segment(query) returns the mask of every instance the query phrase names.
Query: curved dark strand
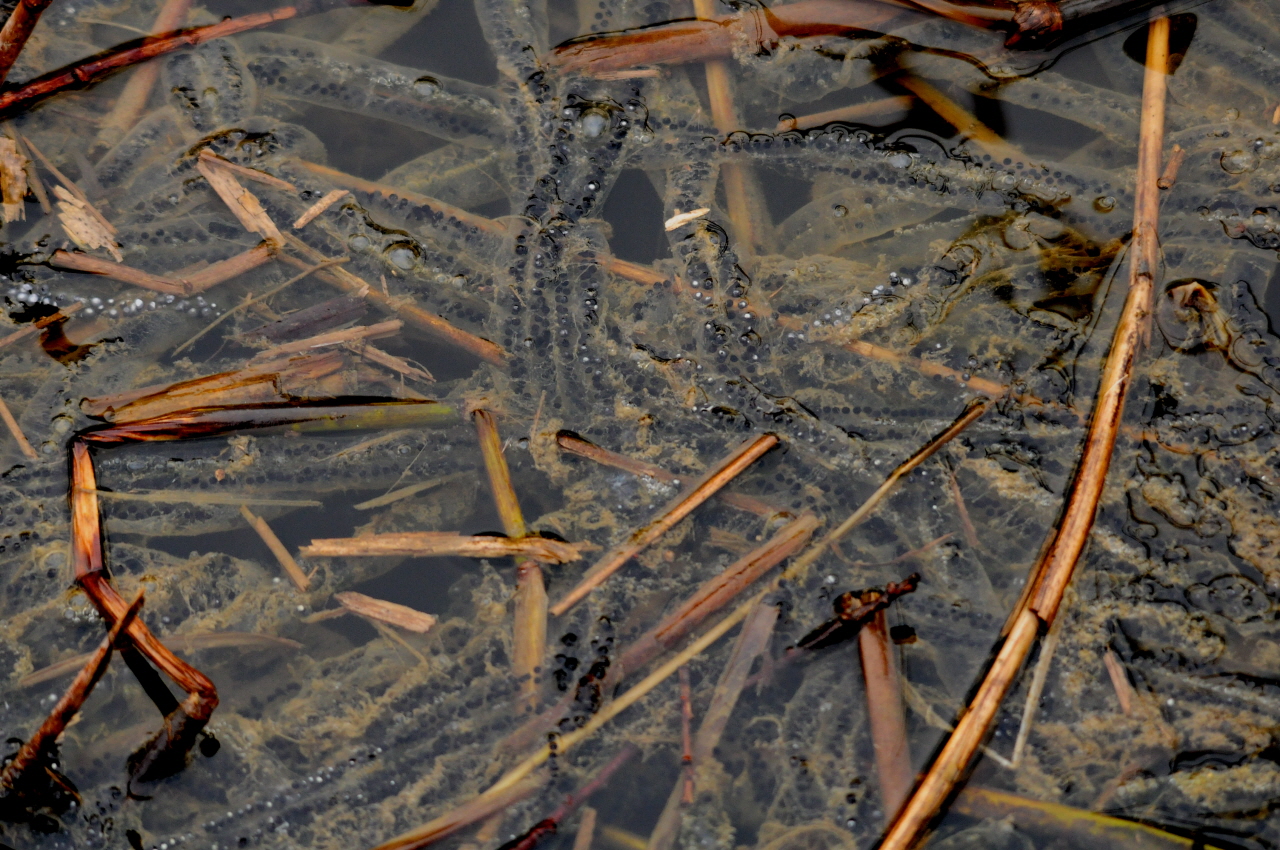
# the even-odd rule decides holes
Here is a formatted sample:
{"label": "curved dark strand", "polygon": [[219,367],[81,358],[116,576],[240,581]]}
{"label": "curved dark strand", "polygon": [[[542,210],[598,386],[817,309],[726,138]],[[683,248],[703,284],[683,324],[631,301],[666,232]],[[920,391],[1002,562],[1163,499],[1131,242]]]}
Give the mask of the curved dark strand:
{"label": "curved dark strand", "polygon": [[[119,47],[69,67],[48,73],[0,95],[0,113],[8,113],[60,92],[83,87],[99,81],[117,71],[182,48],[266,26],[283,20],[349,5],[362,4],[366,0],[310,0],[306,2],[271,11],[234,18],[215,24],[142,39]],[[370,0],[381,5],[398,5],[394,3]]]}

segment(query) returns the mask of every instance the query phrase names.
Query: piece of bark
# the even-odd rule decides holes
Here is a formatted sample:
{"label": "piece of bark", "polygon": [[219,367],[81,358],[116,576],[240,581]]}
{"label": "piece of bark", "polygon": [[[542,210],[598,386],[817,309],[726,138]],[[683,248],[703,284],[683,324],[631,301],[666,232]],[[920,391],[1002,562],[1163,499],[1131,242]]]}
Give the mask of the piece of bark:
{"label": "piece of bark", "polygon": [[111,230],[104,226],[104,220],[89,203],[78,198],[63,186],[54,186],[54,193],[58,201],[58,218],[65,232],[79,248],[86,251],[104,247],[117,263],[122,263],[123,256]]}
{"label": "piece of bark", "polygon": [[243,178],[284,191],[294,193],[298,192],[297,187],[290,183],[267,173],[232,162],[214,153],[207,148],[200,150],[199,160],[211,163]]}
{"label": "piece of bark", "polygon": [[246,230],[257,233],[277,247],[284,246],[284,239],[277,227],[267,215],[257,197],[242,186],[231,171],[223,167],[220,162],[203,158],[197,161],[197,169],[206,179],[214,190]]}
{"label": "piece of bark", "polygon": [[24,200],[28,187],[27,173],[29,161],[19,150],[16,140],[0,136],[0,197],[3,203],[3,218],[5,223],[25,219],[25,205]]}
{"label": "piece of bark", "polygon": [[378,599],[353,591],[346,591],[335,594],[334,598],[345,608],[356,614],[417,633],[424,633],[430,630],[436,621],[435,617],[400,604]]}

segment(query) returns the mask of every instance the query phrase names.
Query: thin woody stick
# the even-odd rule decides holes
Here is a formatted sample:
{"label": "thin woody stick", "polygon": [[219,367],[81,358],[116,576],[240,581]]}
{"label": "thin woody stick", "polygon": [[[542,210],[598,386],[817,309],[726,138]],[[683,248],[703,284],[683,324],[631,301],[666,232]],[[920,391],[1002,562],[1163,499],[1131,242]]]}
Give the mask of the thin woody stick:
{"label": "thin woody stick", "polygon": [[[508,353],[498,345],[454,326],[442,318],[402,299],[392,299],[389,295],[369,287],[365,281],[341,268],[331,268],[318,271],[317,277],[352,294],[364,292],[364,297],[384,308],[394,312],[413,325],[496,366],[505,366]],[[289,232],[285,237],[287,244],[305,259],[296,258],[283,253],[280,259],[300,269],[324,260],[324,256]]]}
{"label": "thin woody stick", "polygon": [[909,95],[887,97],[855,105],[797,117],[786,118],[778,122],[775,132],[783,132],[808,129],[836,122],[859,122],[869,119],[885,119],[909,110],[915,99]]}
{"label": "thin woody stick", "polygon": [[1132,715],[1133,690],[1122,665],[1114,651],[1109,648],[1103,654],[1102,659],[1115,692],[1123,714],[1127,716]]}
{"label": "thin woody stick", "polygon": [[49,260],[50,265],[56,268],[96,274],[156,292],[181,296],[191,294],[190,286],[184,282],[171,280],[135,268],[82,253],[57,250]]}
{"label": "thin woody stick", "polygon": [[1061,521],[1032,574],[1028,593],[1011,616],[1006,638],[972,701],[907,805],[902,809],[881,845],[882,850],[909,850],[924,838],[927,828],[966,771],[1042,627],[1053,622],[1081,552],[1087,542],[1106,477],[1132,375],[1132,368],[1148,332],[1159,247],[1156,233],[1159,203],[1158,179],[1163,143],[1165,95],[1167,88],[1169,20],[1158,16],[1149,25],[1135,198],[1134,236],[1130,249],[1130,288],[1104,370],[1082,455]]}
{"label": "thin woody stick", "polygon": [[293,222],[292,229],[300,230],[320,215],[335,203],[343,198],[352,195],[348,189],[334,189],[324,195]]}
{"label": "thin woody stick", "polygon": [[184,275],[177,279],[187,287],[187,294],[199,293],[225,281],[245,273],[268,262],[275,256],[276,248],[271,242],[265,241],[257,246],[234,256],[212,264],[194,273]]}
{"label": "thin woody stick", "polygon": [[948,462],[947,469],[949,486],[961,525],[966,542],[972,549],[976,550],[980,548],[980,543],[963,497],[955,471]]}
{"label": "thin woody stick", "polygon": [[[569,431],[559,431],[556,436],[557,444],[564,450],[604,465],[623,470],[642,477],[647,477],[669,484],[680,481],[678,476],[659,466],[625,456],[598,446]],[[767,518],[784,512],[784,510],[755,497],[743,494],[722,491],[716,494],[715,498],[732,507]]]}
{"label": "thin woody stick", "polygon": [[573,843],[572,850],[590,850],[594,835],[597,818],[597,811],[591,807],[583,807],[580,819]]}
{"label": "thin woody stick", "polygon": [[434,616],[400,604],[378,599],[353,591],[347,591],[334,594],[334,598],[346,609],[363,616],[417,633],[425,633],[433,627],[437,620]]}
{"label": "thin woody stick", "polygon": [[1039,709],[1039,704],[1056,649],[1061,629],[1061,621],[1055,621],[1041,645],[1040,656],[1036,665],[1026,699],[1018,733],[1010,759],[1010,766],[1016,769],[1020,763]]}
{"label": "thin woody stick", "polygon": [[828,548],[870,515],[884,498],[897,486],[898,482],[985,413],[990,405],[989,400],[981,399],[970,404],[956,421],[896,468],[867,500],[849,517],[797,560],[806,568],[820,558]]}
{"label": "thin woody stick", "polygon": [[[147,63],[136,68],[127,81],[113,108],[100,122],[97,137],[97,145],[108,148],[118,143],[130,129],[136,125],[144,113],[147,103],[160,75],[160,63]],[[187,18],[192,0],[166,0],[151,27],[152,36],[158,35],[180,28]]]}
{"label": "thin woody stick", "polygon": [[1157,181],[1158,188],[1165,190],[1171,189],[1175,184],[1180,167],[1186,156],[1186,150],[1176,143],[1172,148],[1168,162]]}
{"label": "thin woody stick", "polygon": [[436,556],[455,556],[488,559],[506,557],[532,559],[553,564],[570,562],[582,558],[580,550],[575,545],[552,539],[534,536],[515,538],[465,535],[451,532],[400,532],[368,535],[350,538],[316,539],[299,551],[306,557],[397,556],[425,557]]}
{"label": "thin woody stick", "polygon": [[241,514],[268,547],[295,586],[299,591],[306,592],[310,586],[310,581],[287,549],[264,520],[260,517],[252,513],[246,505],[240,504],[240,510]]}
{"label": "thin woody stick", "polygon": [[[517,587],[514,605],[514,622],[513,673],[524,682],[522,688],[527,706],[536,703],[537,683],[535,672],[544,657],[546,643],[547,597],[543,575],[537,560],[527,559],[517,564]],[[491,413],[483,409],[475,409],[472,414],[496,506],[505,531],[509,537],[517,540],[526,537],[527,529],[511,480],[496,423]]]}
{"label": "thin woody stick", "polygon": [[689,490],[667,505],[657,519],[632,533],[625,542],[614,548],[589,569],[577,586],[551,608],[552,615],[560,616],[645,548],[657,540],[675,525],[759,458],[779,444],[778,438],[770,433],[745,442],[692,485]]}
{"label": "thin woody stick", "polygon": [[[883,809],[887,821],[897,812],[910,793],[914,780],[909,751],[901,685],[894,645],[888,635],[885,610],[877,611],[859,632],[859,644],[871,732]],[[878,591],[869,591],[862,594],[863,604],[876,601],[882,594]]]}
{"label": "thin woody stick", "polygon": [[19,0],[0,32],[0,84],[4,81],[20,54],[43,12],[52,0]]}
{"label": "thin woody stick", "polygon": [[1026,156],[981,121],[942,92],[921,78],[909,73],[895,75],[894,80],[914,94],[957,130],[960,135],[966,136],[997,159],[1011,158],[1015,161],[1026,161]]}
{"label": "thin woody stick", "polygon": [[490,789],[465,803],[435,818],[422,826],[402,834],[377,846],[374,850],[419,850],[436,842],[471,824],[489,817],[526,798],[539,789],[545,780],[538,778],[526,778],[509,784],[501,789]]}
{"label": "thin woody stick", "polygon": [[132,625],[143,604],[144,596],[141,591],[111,628],[108,634],[91,655],[37,731],[25,742],[0,773],[0,789],[23,796],[24,774],[44,756],[51,754],[57,740],[78,712],[97,683],[105,673],[112,653],[123,631]]}
{"label": "thin woody stick", "polygon": [[623,747],[622,751],[602,767],[594,777],[567,798],[555,811],[521,835],[502,845],[501,850],[532,850],[546,838],[556,832],[560,823],[571,814],[582,803],[607,784],[612,777],[625,763],[638,754],[639,750],[634,744],[629,743]]}
{"label": "thin woody stick", "polygon": [[259,170],[240,165],[224,158],[205,148],[200,151],[198,160],[212,164],[241,177],[273,188],[292,193],[298,193],[297,187],[287,181]]}
{"label": "thin woody stick", "polygon": [[38,459],[39,455],[31,445],[5,402],[0,397],[0,417],[18,445],[24,456],[33,460]]}

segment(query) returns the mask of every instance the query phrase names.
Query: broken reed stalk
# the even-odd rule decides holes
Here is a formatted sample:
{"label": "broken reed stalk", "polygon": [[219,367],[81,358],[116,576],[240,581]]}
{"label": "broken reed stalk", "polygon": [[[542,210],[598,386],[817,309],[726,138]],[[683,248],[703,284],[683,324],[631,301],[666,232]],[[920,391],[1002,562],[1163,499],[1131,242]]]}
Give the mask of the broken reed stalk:
{"label": "broken reed stalk", "polygon": [[[555,435],[558,446],[566,451],[594,461],[600,464],[623,470],[638,476],[652,478],[663,483],[673,484],[681,480],[678,476],[659,466],[631,458],[595,445],[573,432],[562,430]],[[716,499],[734,508],[768,518],[785,512],[784,510],[756,497],[738,493],[721,491],[714,495]]]}
{"label": "broken reed stalk", "polygon": [[1108,471],[1136,359],[1148,334],[1159,248],[1156,230],[1159,206],[1158,181],[1163,143],[1165,97],[1167,85],[1169,20],[1158,16],[1149,25],[1135,198],[1134,228],[1130,252],[1129,290],[1102,375],[1085,443],[1061,520],[1031,576],[1027,592],[1011,616],[1005,639],[973,698],[944,747],[885,836],[880,850],[908,850],[920,844],[929,826],[958,785],[987,734],[1004,699],[1042,628],[1052,624],[1077,562],[1087,542]]}
{"label": "broken reed stalk", "polygon": [[0,83],[4,82],[44,11],[52,0],[19,0],[0,32]]}
{"label": "broken reed stalk", "polygon": [[[881,799],[886,822],[890,821],[908,797],[914,783],[914,772],[911,764],[898,659],[888,632],[885,609],[876,611],[859,631],[859,649],[865,687],[869,720]],[[883,595],[878,591],[867,591],[860,597],[864,605],[876,601]]]}
{"label": "broken reed stalk", "polygon": [[4,400],[0,397],[0,417],[18,445],[23,455],[32,460],[38,459],[39,455],[29,442]]}
{"label": "broken reed stalk", "polygon": [[927,443],[891,472],[878,488],[843,522],[835,528],[796,561],[805,569],[823,556],[830,547],[856,526],[863,522],[896,487],[899,481],[984,414],[991,404],[990,399],[979,399],[970,403],[962,414],[946,429]]}
{"label": "broken reed stalk", "polygon": [[775,129],[776,133],[809,129],[839,122],[859,123],[872,119],[879,119],[886,123],[910,109],[915,99],[910,95],[899,95],[882,98],[854,105],[806,115],[780,119]]}
{"label": "broken reed stalk", "polygon": [[[315,272],[320,279],[352,294],[363,293],[364,297],[382,308],[397,314],[404,320],[439,339],[497,366],[505,366],[509,354],[498,345],[454,326],[442,318],[419,307],[405,299],[394,299],[385,293],[369,287],[365,281],[342,268],[327,268]],[[279,256],[283,261],[302,270],[326,259],[323,254],[303,242],[290,232],[283,236],[289,247],[300,255],[302,259],[283,253]]]}
{"label": "broken reed stalk", "polygon": [[597,811],[591,807],[583,807],[582,812],[571,850],[591,850],[597,818]]}
{"label": "broken reed stalk", "polygon": [[997,160],[1008,158],[1014,161],[1026,161],[1027,157],[974,115],[925,80],[908,72],[904,72],[893,77],[894,81],[911,92],[954,128],[958,134],[971,140]]}
{"label": "broken reed stalk", "polygon": [[215,153],[206,147],[199,151],[198,161],[208,163],[240,177],[286,192],[295,193],[299,191],[293,184],[260,170],[237,164]]}
{"label": "broken reed stalk", "polygon": [[239,508],[241,514],[270,550],[284,570],[289,579],[300,592],[307,592],[311,582],[284,545],[262,517],[253,514],[245,504],[241,504]]}
{"label": "broken reed stalk", "polygon": [[611,550],[586,572],[579,584],[551,608],[552,615],[560,616],[645,548],[654,542],[759,458],[779,444],[778,438],[771,434],[765,434],[745,442],[700,478],[687,490],[666,506],[657,519],[632,533],[625,542]]}
{"label": "broken reed stalk", "polygon": [[1129,717],[1133,712],[1133,701],[1134,697],[1133,688],[1124,669],[1123,665],[1112,649],[1108,648],[1103,654],[1102,659],[1123,714]]}
{"label": "broken reed stalk", "polygon": [[334,599],[347,610],[373,620],[402,628],[420,634],[428,632],[436,623],[436,617],[404,605],[383,600],[352,591],[345,591],[334,594]]}
{"label": "broken reed stalk", "polygon": [[[509,557],[534,560],[555,564],[581,559],[581,552],[571,543],[535,536],[512,538],[478,535],[474,536],[451,532],[395,532],[346,538],[316,539],[299,551],[305,557],[399,556],[420,557],[455,556],[481,559]],[[426,486],[436,486],[432,481]]]}
{"label": "broken reed stalk", "polygon": [[[547,612],[547,597],[542,569],[535,559],[527,559],[518,563],[513,620],[513,673],[521,681],[526,705],[531,709],[537,703],[537,671],[546,649]],[[475,409],[472,414],[497,511],[508,537],[517,540],[527,537],[527,528],[511,480],[496,422],[492,414],[485,409]]]}
{"label": "broken reed stalk", "polygon": [[21,340],[35,335],[45,328],[57,322],[63,321],[81,310],[85,306],[83,302],[78,302],[61,309],[55,313],[37,320],[20,329],[0,338],[0,350]]}
{"label": "broken reed stalk", "polygon": [[548,816],[521,835],[502,845],[498,850],[532,850],[546,838],[556,833],[561,822],[570,815],[584,802],[606,785],[618,770],[639,753],[639,749],[633,744],[628,743],[618,754],[601,768],[593,778],[567,797],[563,803]]}
{"label": "broken reed stalk", "polygon": [[293,229],[300,230],[324,212],[340,199],[352,195],[348,189],[334,189],[324,195],[298,217],[292,225]]}
{"label": "broken reed stalk", "polygon": [[125,283],[159,293],[183,296],[190,294],[190,289],[185,283],[168,279],[133,267],[77,252],[70,252],[59,249],[49,258],[49,263],[53,268],[77,271],[101,275]]}
{"label": "broken reed stalk", "polygon": [[[98,125],[97,145],[106,148],[115,146],[140,120],[160,75],[161,63],[148,63],[137,67],[129,77],[114,106]],[[185,22],[193,0],[165,0],[151,28],[151,36],[158,36],[180,28]]]}
{"label": "broken reed stalk", "polygon": [[1055,621],[1042,642],[1040,650],[1040,656],[1034,669],[1032,680],[1026,698],[1018,732],[1009,762],[1015,770],[1020,763],[1038,712],[1040,702],[1057,646],[1061,628],[1061,621]]}
{"label": "broken reed stalk", "polygon": [[529,777],[498,790],[491,789],[419,827],[378,845],[372,850],[418,850],[443,839],[463,828],[498,813],[528,797],[541,787],[544,779]]}
{"label": "broken reed stalk", "polygon": [[682,786],[680,798],[683,805],[691,805],[695,798],[694,775],[694,762],[692,738],[692,725],[694,717],[692,702],[690,677],[687,665],[678,671],[681,709],[682,771],[682,781],[678,784]]}
{"label": "broken reed stalk", "polygon": [[972,550],[980,549],[980,543],[961,491],[955,470],[948,462],[947,467],[948,481],[953,500],[966,542]]}
{"label": "broken reed stalk", "polygon": [[[704,764],[712,758],[738,700],[748,681],[748,675],[756,658],[764,652],[772,636],[780,612],[777,606],[761,601],[755,605],[741,630],[714,689],[711,700],[692,744],[690,758],[693,765]],[[680,807],[691,802],[682,791],[691,784],[688,770],[683,781],[677,781],[648,840],[647,850],[670,850],[678,837],[681,821]]]}
{"label": "broken reed stalk", "polygon": [[24,773],[43,757],[51,755],[58,739],[80,709],[97,683],[105,673],[112,653],[123,631],[132,625],[144,603],[144,595],[141,591],[110,629],[108,634],[91,655],[38,729],[24,744],[0,772],[0,790],[6,794],[16,792],[21,796]]}

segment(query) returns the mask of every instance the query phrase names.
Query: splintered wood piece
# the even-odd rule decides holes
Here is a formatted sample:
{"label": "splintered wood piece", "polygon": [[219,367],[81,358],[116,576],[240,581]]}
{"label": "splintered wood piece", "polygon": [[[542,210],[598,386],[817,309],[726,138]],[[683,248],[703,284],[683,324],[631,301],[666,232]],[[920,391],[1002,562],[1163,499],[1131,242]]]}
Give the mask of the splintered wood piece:
{"label": "splintered wood piece", "polygon": [[363,317],[369,308],[363,297],[352,295],[342,295],[293,312],[241,334],[243,340],[253,342],[263,341],[277,344],[327,331],[339,326],[351,323]]}
{"label": "splintered wood piece", "polygon": [[553,615],[560,616],[645,548],[654,542],[758,459],[779,444],[778,438],[770,433],[747,441],[691,485],[689,489],[666,506],[663,511],[654,521],[632,533],[627,540],[610,551],[588,570],[579,584],[550,609]]}
{"label": "splintered wood piece", "polygon": [[65,232],[81,250],[106,249],[117,263],[122,263],[123,259],[119,244],[114,240],[114,229],[107,224],[105,219],[89,203],[78,198],[62,186],[54,186],[54,193],[58,201],[58,218]]}
{"label": "splintered wood piece", "polygon": [[0,201],[2,199],[3,219],[5,223],[25,219],[25,204],[24,200],[28,187],[27,175],[30,162],[19,150],[16,140],[0,136]]}
{"label": "splintered wood piece", "polygon": [[400,532],[368,535],[350,538],[316,539],[299,551],[305,557],[409,556],[414,557],[455,556],[474,558],[503,558],[532,559],[543,563],[554,564],[566,563],[581,559],[582,553],[580,547],[567,542],[536,536],[516,538],[489,536],[473,536],[450,532]]}
{"label": "splintered wood piece", "polygon": [[45,328],[55,323],[65,320],[85,307],[83,302],[77,302],[62,309],[55,313],[37,320],[12,333],[0,338],[0,350],[23,339],[36,335]]}
{"label": "splintered wood piece", "polygon": [[240,165],[230,161],[206,148],[201,150],[198,157],[200,161],[209,162],[215,166],[226,170],[240,177],[277,189],[295,194],[299,191],[296,186],[282,179],[259,170]]}
{"label": "splintered wood piece", "polygon": [[348,189],[334,189],[324,195],[297,218],[291,227],[296,230],[302,229],[338,201],[352,195]]}
{"label": "splintered wood piece", "polygon": [[[386,293],[370,288],[365,281],[342,268],[327,268],[315,272],[319,278],[350,293],[364,292],[366,298],[383,308],[396,313],[406,321],[448,343],[494,365],[505,366],[509,354],[498,345],[454,326],[444,319],[417,306],[406,299],[392,298]],[[301,269],[325,259],[323,255],[289,233],[286,239],[291,249],[306,259],[282,255],[284,261]]]}
{"label": "splintered wood piece", "polygon": [[25,742],[0,773],[0,788],[23,795],[24,772],[36,765],[43,756],[51,755],[57,740],[78,712],[97,683],[105,673],[113,650],[122,632],[133,624],[143,604],[144,594],[140,593],[124,611],[95,651],[89,655],[82,668],[36,732]]}
{"label": "splintered wood piece", "polygon": [[57,250],[50,259],[50,264],[55,268],[98,274],[152,291],[181,296],[190,294],[189,288],[185,283],[173,281],[126,265],[111,262],[86,254]]}
{"label": "splintered wood piece", "polygon": [[264,519],[252,513],[246,505],[240,504],[240,513],[268,547],[298,591],[305,592],[310,589],[310,581],[305,573]]}
{"label": "splintered wood piece", "polygon": [[1103,655],[1103,662],[1115,692],[1123,714],[1129,717],[1133,712],[1133,688],[1129,681],[1123,665],[1113,650],[1108,648]]}
{"label": "splintered wood piece", "polygon": [[571,850],[591,850],[597,819],[597,813],[595,809],[590,807],[584,807],[581,814],[578,827]]}
{"label": "splintered wood piece", "polygon": [[277,249],[270,241],[265,241],[261,244],[227,259],[211,264],[198,272],[184,275],[177,279],[187,287],[187,294],[199,293],[225,281],[243,274],[268,262],[274,257]]}
{"label": "splintered wood piece", "polygon": [[11,68],[18,58],[44,10],[49,6],[51,0],[19,0],[0,31],[0,83],[4,82]]}
{"label": "splintered wood piece", "polygon": [[495,419],[491,413],[482,409],[472,411],[472,419],[476,428],[482,454],[488,475],[495,504],[505,532],[511,538],[522,538],[527,532],[522,513],[510,477]]}
{"label": "splintered wood piece", "polygon": [[455,474],[408,486],[394,490],[383,495],[351,506],[356,510],[363,511],[385,506],[400,500],[411,497],[427,490],[432,489],[463,477],[464,473],[455,473]]}
{"label": "splintered wood piece", "polygon": [[260,362],[285,355],[331,346],[339,346],[367,339],[374,339],[394,335],[400,331],[404,323],[399,319],[393,319],[370,325],[353,327],[341,330],[323,333],[309,338],[283,344],[266,350],[256,355],[252,362]]}
{"label": "splintered wood piece", "polygon": [[1176,143],[1172,148],[1168,162],[1157,181],[1158,188],[1166,190],[1170,189],[1175,185],[1178,173],[1188,151]]}
{"label": "splintered wood piece", "polygon": [[21,137],[9,122],[5,122],[3,126],[4,134],[16,142],[18,151],[24,161],[24,169],[28,185],[39,203],[44,214],[48,215],[54,210],[43,183],[36,169],[31,153]]}
{"label": "splintered wood piece", "polygon": [[[680,480],[678,476],[661,467],[620,454],[596,445],[569,431],[562,431],[556,434],[557,444],[563,449],[601,464],[626,471],[638,476],[651,478],[670,485]],[[738,493],[721,491],[714,495],[716,499],[732,507],[767,518],[788,512],[755,497]]]}
{"label": "splintered wood piece", "polygon": [[533,558],[518,562],[516,574],[516,591],[514,597],[512,671],[521,682],[521,688],[524,702],[530,711],[536,709],[538,698],[538,672],[546,651],[548,597],[545,588],[545,579],[539,562]]}
{"label": "splintered wood piece", "polygon": [[1158,180],[1163,147],[1165,103],[1169,65],[1169,18],[1156,16],[1149,24],[1135,193],[1133,239],[1130,246],[1129,291],[1115,330],[1100,382],[1084,446],[1061,518],[1033,570],[1022,596],[1009,619],[1000,649],[949,738],[882,840],[880,850],[910,850],[918,845],[961,779],[988,733],[1006,694],[1013,685],[1030,650],[1043,629],[1052,624],[1080,556],[1088,540],[1109,467],[1133,375],[1133,367],[1149,332],[1155,278],[1159,269],[1158,221],[1159,207]]}
{"label": "splintered wood piece", "polygon": [[353,591],[334,593],[334,598],[346,609],[359,615],[417,633],[425,633],[431,629],[437,621],[435,617],[400,604],[378,599]]}
{"label": "splintered wood piece", "polygon": [[[909,795],[915,779],[911,763],[898,661],[888,630],[885,611],[880,608],[859,631],[859,648],[866,693],[867,706],[881,799],[886,821],[890,821]],[[865,604],[878,600],[882,595],[878,590],[862,593],[861,601]]]}
{"label": "splintered wood piece", "polygon": [[246,230],[257,233],[277,247],[284,246],[284,239],[279,230],[266,213],[257,197],[242,186],[230,170],[223,167],[220,162],[201,157],[197,162],[196,167]]}
{"label": "splintered wood piece", "polygon": [[639,669],[688,635],[710,616],[720,610],[770,570],[804,547],[820,524],[816,516],[805,513],[781,528],[766,542],[707,580],[677,609],[626,648],[619,656],[609,676],[615,680]]}
{"label": "splintered wood piece", "polygon": [[344,343],[344,347],[366,360],[404,376],[427,383],[435,383],[435,378],[429,371],[414,365],[407,360],[390,354],[366,343]]}
{"label": "splintered wood piece", "polygon": [[17,421],[4,401],[0,397],[0,417],[18,445],[24,456],[33,460],[38,459],[39,455],[26,438]]}

